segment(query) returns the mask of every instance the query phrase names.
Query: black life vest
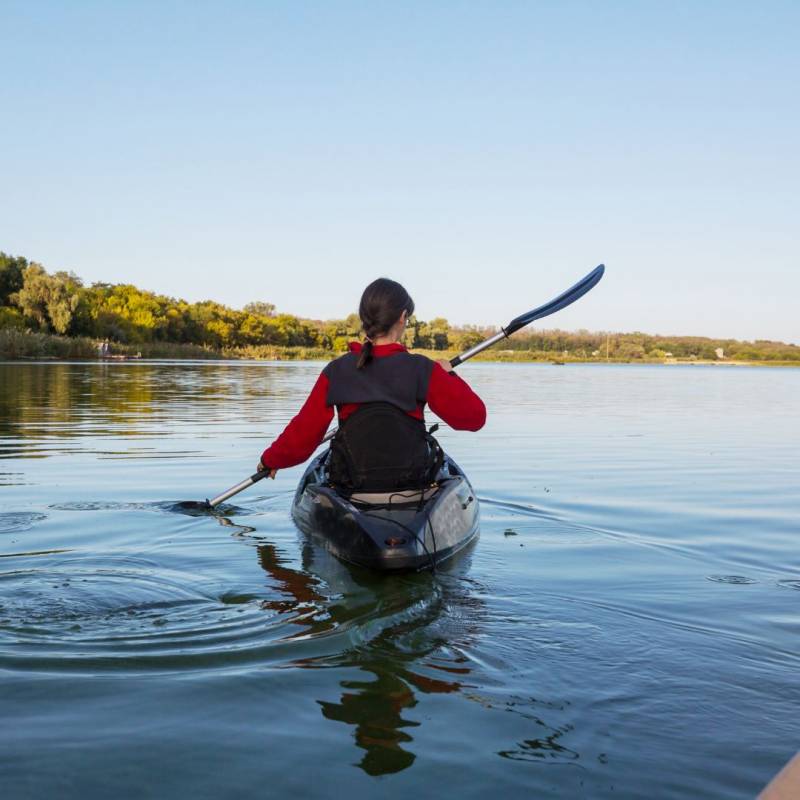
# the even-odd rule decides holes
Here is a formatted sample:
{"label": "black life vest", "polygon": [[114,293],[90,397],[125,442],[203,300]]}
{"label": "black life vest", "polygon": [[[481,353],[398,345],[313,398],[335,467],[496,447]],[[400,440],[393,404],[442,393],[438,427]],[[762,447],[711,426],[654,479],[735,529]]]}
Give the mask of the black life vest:
{"label": "black life vest", "polygon": [[442,461],[441,447],[426,430],[423,422],[407,414],[425,402],[434,362],[424,357],[401,351],[390,356],[375,358],[361,369],[357,369],[358,354],[350,353],[330,363],[324,371],[329,381],[327,404],[332,405],[355,403],[361,406],[341,424],[331,444],[328,466],[330,483],[347,495],[353,492],[381,492],[422,488],[434,482]]}
{"label": "black life vest", "polygon": [[329,406],[337,406],[351,403],[388,402],[405,411],[412,411],[426,402],[429,384],[434,362],[423,356],[401,351],[389,355],[373,359],[360,370],[357,366],[359,354],[349,353],[329,363],[323,371],[329,382],[326,401]]}

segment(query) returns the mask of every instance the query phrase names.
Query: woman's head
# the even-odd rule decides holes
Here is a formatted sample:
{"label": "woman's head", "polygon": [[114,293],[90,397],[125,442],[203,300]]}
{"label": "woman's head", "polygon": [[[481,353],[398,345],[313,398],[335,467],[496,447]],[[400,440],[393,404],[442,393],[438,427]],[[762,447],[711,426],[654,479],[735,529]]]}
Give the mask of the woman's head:
{"label": "woman's head", "polygon": [[359,361],[359,368],[371,360],[371,344],[377,338],[387,335],[392,328],[400,322],[401,318],[412,316],[415,303],[402,285],[387,278],[378,278],[367,286],[362,295],[359,307],[359,315],[367,341]]}

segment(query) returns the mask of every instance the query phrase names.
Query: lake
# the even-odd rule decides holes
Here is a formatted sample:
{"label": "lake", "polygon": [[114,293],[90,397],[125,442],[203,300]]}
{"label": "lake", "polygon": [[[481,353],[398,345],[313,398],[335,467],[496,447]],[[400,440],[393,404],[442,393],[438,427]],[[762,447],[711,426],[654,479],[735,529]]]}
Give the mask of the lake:
{"label": "lake", "polygon": [[488,425],[474,435],[441,428],[437,438],[470,476],[482,504],[481,535],[475,546],[436,574],[377,575],[344,565],[294,529],[289,509],[301,466],[236,496],[218,515],[176,513],[175,502],[210,498],[253,472],[260,453],[298,409],[322,365],[312,362],[0,363],[0,705],[5,728],[0,747],[0,795],[9,798],[209,798],[270,796],[441,797],[753,797],[800,745],[800,369],[467,363],[459,371],[487,402]]}

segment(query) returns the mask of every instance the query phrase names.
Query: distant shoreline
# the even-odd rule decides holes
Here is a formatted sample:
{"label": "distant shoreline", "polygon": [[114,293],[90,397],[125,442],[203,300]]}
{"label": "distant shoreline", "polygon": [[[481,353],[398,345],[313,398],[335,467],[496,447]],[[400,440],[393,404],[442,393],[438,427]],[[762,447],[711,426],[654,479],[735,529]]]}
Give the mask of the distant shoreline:
{"label": "distant shoreline", "polygon": [[[17,333],[12,337],[0,337],[0,360],[24,363],[41,362],[95,361],[105,363],[145,362],[154,360],[295,361],[328,361],[340,356],[343,352],[310,347],[270,346],[251,347],[225,350],[217,350],[196,345],[159,342],[132,345],[112,344],[110,355],[99,356],[97,341],[83,337],[69,337],[38,333]],[[486,363],[532,363],[557,365],[582,364],[613,364],[722,367],[800,367],[800,361],[770,360],[667,358],[606,358],[602,356],[582,357],[560,354],[544,355],[525,350],[491,349],[476,356],[474,360]],[[415,353],[424,355],[434,360],[451,359],[460,353],[456,350],[411,349]]]}
{"label": "distant shoreline", "polygon": [[[355,312],[342,319],[311,319],[278,311],[272,302],[254,301],[237,310],[212,300],[191,303],[126,284],[93,283],[87,286],[76,274],[61,271],[50,273],[39,263],[0,252],[0,359],[36,360],[115,357],[273,360],[330,359],[346,350],[349,342],[362,336],[362,322]],[[676,363],[779,366],[800,365],[800,344],[760,339],[742,341],[727,337],[649,334],[639,331],[628,332],[546,329],[527,326],[482,356],[481,360],[497,362],[605,363]],[[410,348],[440,358],[469,350],[499,332],[495,326],[453,325],[440,316],[426,321],[411,314],[402,341]]]}

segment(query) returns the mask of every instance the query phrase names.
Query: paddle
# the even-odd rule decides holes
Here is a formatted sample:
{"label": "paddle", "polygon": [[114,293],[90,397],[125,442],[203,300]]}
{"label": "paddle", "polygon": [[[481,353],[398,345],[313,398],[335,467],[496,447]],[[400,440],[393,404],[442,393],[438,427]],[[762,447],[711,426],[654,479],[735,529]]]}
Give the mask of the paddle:
{"label": "paddle", "polygon": [[[260,471],[255,473],[243,481],[210,500],[206,500],[203,507],[213,508],[231,497],[256,483],[269,475],[269,471]],[[323,438],[322,443],[326,442],[333,438],[337,429],[333,427]]]}
{"label": "paddle", "polygon": [[502,340],[536,320],[550,315],[570,305],[591,290],[601,280],[605,269],[604,265],[600,264],[577,283],[554,299],[530,311],[515,318],[496,334],[451,360],[451,366],[455,367]]}
{"label": "paddle", "polygon": [[[469,349],[450,361],[451,366],[455,367],[502,340],[536,320],[552,314],[570,305],[592,289],[601,280],[605,269],[604,265],[600,264],[576,284],[549,302],[515,318],[498,332],[481,343]],[[267,476],[267,471],[255,473],[243,481],[203,504],[196,504],[206,508],[213,508]],[[335,428],[328,431],[322,442],[332,439],[336,432]],[[183,508],[189,504],[180,504]]]}

